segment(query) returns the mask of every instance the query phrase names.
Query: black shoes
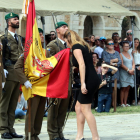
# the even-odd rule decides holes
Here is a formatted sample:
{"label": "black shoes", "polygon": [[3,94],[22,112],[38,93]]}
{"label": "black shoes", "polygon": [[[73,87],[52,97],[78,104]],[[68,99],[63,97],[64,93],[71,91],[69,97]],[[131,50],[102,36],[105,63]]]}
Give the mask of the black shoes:
{"label": "black shoes", "polygon": [[51,140],[62,140],[58,137],[53,139]]}
{"label": "black shoes", "polygon": [[19,135],[15,133],[9,133],[12,137],[13,138],[23,138],[23,136],[21,135]]}
{"label": "black shoes", "polygon": [[85,140],[83,137],[81,140]]}
{"label": "black shoes", "polygon": [[4,139],[12,139],[13,137],[8,133],[3,133],[2,135],[1,133],[1,138]]}
{"label": "black shoes", "polygon": [[70,140],[68,139],[64,139],[66,138],[62,137],[61,140]]}

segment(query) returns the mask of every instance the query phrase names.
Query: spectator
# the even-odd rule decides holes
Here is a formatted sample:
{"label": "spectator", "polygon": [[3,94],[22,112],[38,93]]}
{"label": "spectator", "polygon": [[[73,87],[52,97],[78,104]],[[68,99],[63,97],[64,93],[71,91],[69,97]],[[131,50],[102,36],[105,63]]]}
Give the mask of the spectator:
{"label": "spectator", "polygon": [[103,48],[101,46],[100,37],[98,36],[96,37],[95,38],[95,47],[94,52],[98,54],[99,58],[103,57],[102,56]]}
{"label": "spectator", "polygon": [[[105,62],[106,63],[110,65],[114,66],[118,68],[121,66],[121,59],[119,53],[120,52],[115,51],[114,48],[114,44],[112,39],[107,39],[106,42],[106,51],[103,51],[103,59]],[[117,71],[112,77],[113,82],[116,78],[118,80],[117,83],[117,87],[120,88],[119,79],[119,71]],[[114,101],[112,98],[112,107],[114,105]],[[114,83],[112,83],[112,86],[114,90]],[[112,96],[113,98],[113,94],[112,92]]]}
{"label": "spectator", "polygon": [[93,52],[92,54],[93,60],[93,64],[95,69],[97,73],[97,74],[101,73],[101,67],[99,66],[97,66],[97,64],[99,60],[98,57],[99,59],[98,54]]}
{"label": "spectator", "polygon": [[100,44],[101,48],[105,49],[105,43],[106,39],[103,35],[101,38],[100,36]]}
{"label": "spectator", "polygon": [[122,48],[120,44],[119,46],[119,34],[116,32],[115,32],[112,34],[112,38],[114,42],[114,50],[120,52],[118,53],[122,52]]}
{"label": "spectator", "polygon": [[95,46],[92,47],[91,50],[93,53],[96,47],[100,46],[100,40],[99,42],[100,37],[98,36],[96,36],[95,39]]}
{"label": "spectator", "polygon": [[89,45],[92,51],[92,47],[96,46],[95,45],[95,36],[94,35],[90,35],[89,38]]}
{"label": "spectator", "polygon": [[17,106],[15,112],[15,118],[25,118],[26,113],[27,111],[27,101],[25,101],[24,97],[22,93],[22,91],[19,96]]}
{"label": "spectator", "polygon": [[[126,38],[124,40],[129,42],[129,48],[128,53],[132,53],[133,44],[132,39],[132,30],[128,30],[126,33]],[[120,45],[123,46],[123,42],[120,42]]]}
{"label": "spectator", "polygon": [[120,77],[121,91],[120,95],[121,103],[121,107],[127,107],[131,105],[127,104],[127,100],[130,87],[130,86],[133,87],[134,87],[134,78],[133,74],[134,76],[135,65],[134,60],[132,54],[130,54],[128,53],[129,47],[129,43],[128,41],[124,41],[123,44],[123,51],[124,52],[120,53],[120,58],[121,56],[122,63],[120,71]]}
{"label": "spectator", "polygon": [[[133,51],[134,57],[135,66],[136,76],[136,84],[138,84],[137,86],[137,90],[139,86],[138,85],[140,85],[140,43],[138,38],[135,38],[134,41],[135,50]],[[140,93],[138,93],[138,105],[140,105]],[[132,105],[135,105],[135,98],[133,97]]]}
{"label": "spectator", "polygon": [[52,31],[50,32],[51,36],[51,41],[56,39],[56,35],[55,31]]}
{"label": "spectator", "polygon": [[[112,66],[106,64],[102,64],[101,69],[102,73],[101,71],[101,74],[98,74],[98,75],[100,79],[100,83],[101,83],[99,87],[98,96],[98,107],[97,112],[102,113],[100,112],[106,111],[104,112],[109,112],[111,105],[111,97],[112,99],[111,95],[113,91],[112,90],[112,85],[111,81],[112,75],[114,75],[117,71],[118,69]],[[112,71],[108,71],[110,67],[112,69],[113,69]],[[105,102],[105,107],[103,110],[103,105]]]}

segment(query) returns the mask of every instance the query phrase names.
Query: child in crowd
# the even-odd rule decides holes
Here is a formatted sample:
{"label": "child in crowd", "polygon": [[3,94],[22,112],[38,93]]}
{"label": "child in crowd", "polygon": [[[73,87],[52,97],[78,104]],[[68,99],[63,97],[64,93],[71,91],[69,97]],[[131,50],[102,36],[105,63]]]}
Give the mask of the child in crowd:
{"label": "child in crowd", "polygon": [[[98,94],[98,107],[97,112],[101,113],[102,112],[109,112],[110,110],[112,98],[111,95],[112,97],[112,84],[111,80],[113,75],[117,72],[118,69],[117,68],[106,64],[102,64],[101,69],[101,74],[98,74],[98,75],[100,79],[101,85],[100,83]],[[109,71],[108,73],[109,68],[113,70],[111,71]],[[103,109],[103,105],[105,104],[105,106]]]}
{"label": "child in crowd", "polygon": [[18,100],[17,106],[15,112],[15,118],[17,118],[24,119],[27,111],[27,100],[26,102],[23,95],[21,90],[20,93]]}

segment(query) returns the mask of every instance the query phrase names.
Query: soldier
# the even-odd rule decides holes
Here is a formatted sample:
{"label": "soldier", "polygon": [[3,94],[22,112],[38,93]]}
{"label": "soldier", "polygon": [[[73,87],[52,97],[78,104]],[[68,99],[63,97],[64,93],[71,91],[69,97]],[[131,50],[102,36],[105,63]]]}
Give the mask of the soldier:
{"label": "soldier", "polygon": [[[39,140],[38,134],[39,135],[41,130],[42,124],[44,113],[46,101],[47,98],[46,97],[42,97],[37,95],[38,96],[36,96],[32,98],[31,99],[31,140]],[[22,54],[19,58],[15,65],[15,69],[19,77],[20,81],[22,85],[24,84],[26,88],[32,88],[32,84],[28,81],[27,77],[25,76],[23,72],[24,62],[24,55]],[[26,118],[25,123],[25,140],[26,140],[30,139],[28,137],[28,124],[29,114],[29,110],[27,110]],[[42,44],[44,41],[43,30],[40,28],[38,28],[41,41]],[[29,102],[29,101],[30,100],[26,101]]]}
{"label": "soldier", "polygon": [[[41,28],[38,28],[39,33],[42,46],[43,50],[44,48],[44,46],[43,48],[44,44],[44,40],[43,31]],[[50,55],[50,51],[49,53],[50,48],[49,50],[45,45],[45,48],[44,52],[46,57],[49,57]]]}
{"label": "soldier", "polygon": [[16,133],[14,128],[13,127],[15,119],[15,111],[18,99],[20,83],[14,68],[14,66],[19,57],[23,52],[23,48],[21,45],[21,41],[19,35],[17,35],[16,30],[18,27],[19,29],[19,17],[18,15],[13,13],[10,13],[5,16],[6,23],[7,21],[8,32],[0,38],[3,46],[3,64],[4,68],[8,73],[6,81],[0,103],[0,128],[1,138],[6,139],[18,138],[22,138],[23,136]]}
{"label": "soldier", "polygon": [[[57,99],[58,103],[58,104],[51,107],[48,112],[47,129],[50,139],[51,140],[67,140],[64,137],[62,128],[64,124],[65,119],[67,110],[68,108],[70,93],[70,91],[69,91],[67,99]],[[56,31],[58,35],[58,39],[56,39],[50,42],[47,46],[50,50],[50,55],[52,55],[52,56],[59,52],[61,50],[65,49],[67,47],[65,42],[64,39],[64,35],[67,30],[68,30],[68,26],[67,23],[63,22],[58,22],[56,25]],[[50,98],[49,100],[49,104],[50,103],[56,99]],[[69,90],[71,86],[71,82],[69,82]]]}
{"label": "soldier", "polygon": [[[46,97],[44,97],[36,95],[35,97],[31,98],[31,107],[30,105],[31,109],[31,140],[40,140],[38,136],[39,135],[41,130],[42,124],[44,113],[46,101]],[[24,84],[26,88],[32,88],[32,84],[28,81],[27,77],[25,76],[23,72],[24,62],[24,55],[22,54],[20,58],[18,60],[15,65],[15,69],[19,77],[21,84]],[[29,114],[29,110],[27,110],[26,118],[25,123],[25,140],[26,140],[30,139],[28,137],[28,124]],[[27,102],[29,103],[29,99]]]}

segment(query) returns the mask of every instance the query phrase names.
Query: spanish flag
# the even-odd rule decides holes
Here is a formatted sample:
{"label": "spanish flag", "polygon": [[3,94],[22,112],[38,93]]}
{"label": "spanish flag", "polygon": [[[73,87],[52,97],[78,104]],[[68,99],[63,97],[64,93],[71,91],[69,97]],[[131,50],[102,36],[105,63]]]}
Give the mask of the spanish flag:
{"label": "spanish flag", "polygon": [[24,72],[26,76],[32,84],[32,89],[28,88],[28,89],[24,86],[22,86],[22,90],[25,98],[27,100],[37,95],[45,97],[56,98],[67,98],[68,94],[69,75],[70,69],[69,57],[70,55],[70,49],[65,49],[56,54],[56,55],[49,58],[46,58],[42,48],[41,42],[39,34],[36,20],[36,16],[34,0],[33,0],[29,2],[28,14],[27,15],[26,36],[24,52]]}

